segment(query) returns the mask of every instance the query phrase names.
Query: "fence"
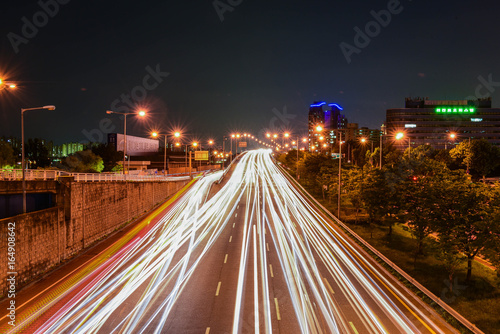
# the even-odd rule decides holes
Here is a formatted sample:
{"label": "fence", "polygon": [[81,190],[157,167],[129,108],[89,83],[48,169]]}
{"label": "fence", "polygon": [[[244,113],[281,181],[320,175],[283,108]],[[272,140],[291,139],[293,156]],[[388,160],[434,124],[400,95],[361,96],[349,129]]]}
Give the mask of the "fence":
{"label": "fence", "polygon": [[[95,182],[118,181],[178,181],[190,179],[190,176],[175,174],[165,176],[163,175],[138,175],[128,174],[126,175],[114,173],[71,173],[63,171],[51,170],[25,170],[25,179],[29,181],[40,180],[56,180],[60,177],[69,176],[74,178],[76,182]],[[0,180],[11,181],[22,179],[22,170],[0,170]]]}

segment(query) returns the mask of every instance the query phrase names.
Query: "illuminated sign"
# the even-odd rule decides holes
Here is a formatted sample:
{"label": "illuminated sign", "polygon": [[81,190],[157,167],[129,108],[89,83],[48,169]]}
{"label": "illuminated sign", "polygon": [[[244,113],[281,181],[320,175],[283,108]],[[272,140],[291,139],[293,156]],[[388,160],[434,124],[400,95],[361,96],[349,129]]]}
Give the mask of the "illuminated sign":
{"label": "illuminated sign", "polygon": [[458,113],[462,114],[469,113],[474,113],[475,111],[475,107],[465,106],[441,106],[435,108],[436,113],[446,114],[451,113]]}
{"label": "illuminated sign", "polygon": [[474,122],[481,122],[484,120],[481,118],[471,118],[471,121]]}
{"label": "illuminated sign", "polygon": [[209,152],[207,151],[195,151],[195,160],[198,161],[207,161],[209,156]]}
{"label": "illuminated sign", "polygon": [[415,128],[418,126],[415,124],[405,124],[405,128]]}

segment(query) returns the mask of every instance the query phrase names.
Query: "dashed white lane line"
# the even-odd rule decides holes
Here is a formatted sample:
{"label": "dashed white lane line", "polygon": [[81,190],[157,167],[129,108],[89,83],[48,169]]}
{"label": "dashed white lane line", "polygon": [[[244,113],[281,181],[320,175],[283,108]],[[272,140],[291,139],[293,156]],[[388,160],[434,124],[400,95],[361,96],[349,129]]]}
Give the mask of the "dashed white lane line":
{"label": "dashed white lane line", "polygon": [[232,240],[232,236],[230,236],[229,242],[231,243]]}
{"label": "dashed white lane line", "polygon": [[225,255],[224,263],[227,263],[228,254]]}
{"label": "dashed white lane line", "polygon": [[210,327],[207,327],[205,334],[209,334],[210,330]]}
{"label": "dashed white lane line", "polygon": [[268,252],[269,252],[269,245],[270,244],[266,243],[266,247]]}
{"label": "dashed white lane line", "polygon": [[324,279],[325,284],[331,293],[334,294],[334,291],[326,278],[323,278],[323,281]]}
{"label": "dashed white lane line", "polygon": [[220,289],[221,285],[221,281],[219,281],[216,292],[215,296],[218,296],[219,294]]}
{"label": "dashed white lane line", "polygon": [[353,330],[355,334],[359,334],[354,325],[352,322],[349,322],[349,323]]}
{"label": "dashed white lane line", "polygon": [[274,279],[274,275],[272,266],[270,263],[269,268],[270,266],[270,270],[271,278],[272,276]]}
{"label": "dashed white lane line", "polygon": [[281,316],[280,315],[278,302],[277,298],[274,298],[275,305],[276,309],[277,316],[277,320],[281,320]]}

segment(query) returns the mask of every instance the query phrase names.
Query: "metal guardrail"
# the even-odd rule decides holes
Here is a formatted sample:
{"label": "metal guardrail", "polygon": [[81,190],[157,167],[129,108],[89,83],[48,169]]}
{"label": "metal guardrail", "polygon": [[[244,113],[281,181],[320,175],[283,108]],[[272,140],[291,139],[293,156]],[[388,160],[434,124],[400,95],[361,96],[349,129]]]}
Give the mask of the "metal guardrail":
{"label": "metal guardrail", "polygon": [[[74,180],[78,182],[98,182],[121,181],[178,181],[190,179],[190,176],[185,174],[173,174],[165,176],[161,175],[141,175],[127,174],[127,175],[112,173],[72,173],[63,171],[49,170],[25,170],[25,179],[29,181],[40,180],[56,180],[60,177],[74,177]],[[0,170],[0,180],[11,181],[18,180],[22,180],[22,170]]]}
{"label": "metal guardrail", "polygon": [[[485,334],[468,320],[421,284],[386,257],[358,235],[335,216],[312,196],[310,194],[309,196],[313,202],[317,205],[332,219],[339,225],[351,234],[358,241],[383,261],[390,267],[414,286],[458,321],[465,327],[472,332],[478,334]],[[308,194],[308,192],[294,179],[286,175],[288,179],[291,179],[304,193]]]}

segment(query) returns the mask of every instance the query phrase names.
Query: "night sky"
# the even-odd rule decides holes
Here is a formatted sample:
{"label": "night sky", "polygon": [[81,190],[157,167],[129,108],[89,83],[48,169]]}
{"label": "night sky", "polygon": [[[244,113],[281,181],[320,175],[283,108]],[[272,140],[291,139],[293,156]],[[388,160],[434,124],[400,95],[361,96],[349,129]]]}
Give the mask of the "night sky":
{"label": "night sky", "polygon": [[[212,136],[220,143],[222,136],[235,131],[248,131],[258,135],[267,128],[284,128],[295,133],[306,133],[308,105],[317,100],[340,103],[349,121],[377,129],[385,120],[385,109],[404,107],[404,98],[408,96],[428,97],[432,99],[463,99],[469,96],[492,96],[494,108],[500,106],[500,44],[498,22],[500,4],[493,0],[450,1],[388,0],[366,1],[288,0],[100,1],[65,0],[51,16],[39,13],[43,10],[38,1],[5,0],[0,13],[0,78],[18,83],[18,90],[0,90],[0,135],[20,137],[20,108],[54,104],[56,111],[33,111],[26,114],[26,136],[44,138],[58,143],[104,139],[103,132],[122,132],[123,122],[115,115],[107,116],[105,110],[112,108],[123,111],[131,109],[121,101],[121,96],[135,92],[139,107],[150,110],[146,120],[128,119],[128,134],[147,136],[149,130],[155,128],[165,131],[180,127],[186,137],[204,139]],[[373,28],[369,44],[358,47],[349,64],[340,47],[343,42],[355,47],[355,26],[364,32],[367,24]],[[389,5],[394,12],[385,27],[368,23],[375,20],[371,13],[387,9]],[[34,22],[34,15],[39,25],[35,34],[22,26]],[[55,0],[42,0],[53,12]],[[482,82],[489,80],[494,82],[486,88]]]}

